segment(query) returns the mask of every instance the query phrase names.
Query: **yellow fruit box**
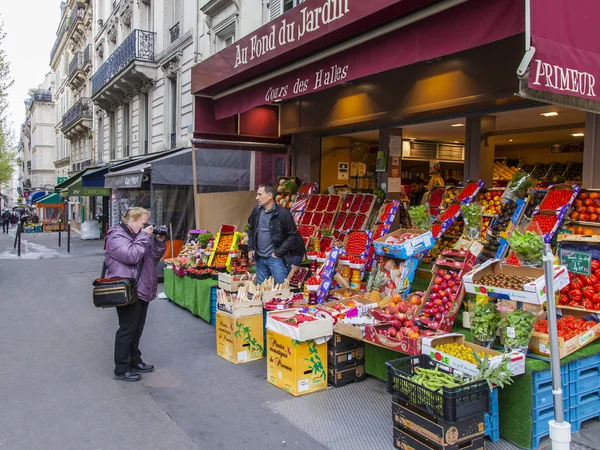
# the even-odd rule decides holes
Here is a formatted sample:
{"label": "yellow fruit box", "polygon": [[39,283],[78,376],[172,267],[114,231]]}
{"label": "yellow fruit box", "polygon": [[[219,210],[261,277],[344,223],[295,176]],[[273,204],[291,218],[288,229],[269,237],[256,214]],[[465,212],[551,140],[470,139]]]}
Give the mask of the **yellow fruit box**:
{"label": "yellow fruit box", "polygon": [[216,316],[216,347],[217,355],[235,364],[245,363],[263,358],[264,333],[262,313],[255,315],[237,318],[227,312],[217,311]]}
{"label": "yellow fruit box", "polygon": [[[467,376],[474,376],[480,374],[477,365],[438,350],[435,347],[445,344],[453,343],[462,344],[478,353],[483,353],[488,356],[489,366],[493,368],[499,366],[503,359],[504,354],[466,341],[464,335],[457,333],[450,333],[439,336],[427,337],[422,337],[422,354],[429,355],[431,359],[441,364],[455,369],[460,375]],[[525,373],[525,354],[516,351],[508,354],[510,361],[508,364],[508,368],[514,376]]]}
{"label": "yellow fruit box", "polygon": [[314,340],[299,342],[287,336],[268,330],[267,335],[267,378],[268,382],[293,395],[298,396],[326,389],[327,385],[327,343],[316,344]]}

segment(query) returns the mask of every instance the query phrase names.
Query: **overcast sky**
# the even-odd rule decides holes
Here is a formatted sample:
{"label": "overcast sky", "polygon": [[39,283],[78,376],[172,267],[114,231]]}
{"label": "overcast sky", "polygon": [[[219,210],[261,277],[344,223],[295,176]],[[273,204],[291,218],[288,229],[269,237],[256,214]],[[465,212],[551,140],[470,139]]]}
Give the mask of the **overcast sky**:
{"label": "overcast sky", "polygon": [[60,18],[60,6],[61,0],[28,0],[24,1],[0,0],[0,19],[3,23],[6,37],[1,44],[10,63],[11,76],[15,81],[9,92],[8,100],[9,104],[8,115],[18,141],[20,126],[25,120],[24,101],[30,88],[35,88],[44,81],[45,74],[50,71],[49,63],[51,50],[54,44],[57,29]]}

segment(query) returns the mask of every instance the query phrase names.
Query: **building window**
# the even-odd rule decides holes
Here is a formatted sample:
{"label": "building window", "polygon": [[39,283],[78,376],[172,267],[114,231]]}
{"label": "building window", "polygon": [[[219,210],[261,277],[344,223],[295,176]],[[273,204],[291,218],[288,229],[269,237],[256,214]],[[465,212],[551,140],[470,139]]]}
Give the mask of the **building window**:
{"label": "building window", "polygon": [[235,23],[232,23],[225,28],[221,30],[215,34],[215,49],[217,52],[223,49],[232,44],[235,40]]}
{"label": "building window", "polygon": [[100,116],[97,120],[97,162],[102,162],[103,158],[104,144],[104,122],[102,117]]}
{"label": "building window", "polygon": [[130,107],[128,103],[123,105],[123,111],[122,133],[123,151],[123,157],[129,157],[130,153]]}
{"label": "building window", "polygon": [[170,145],[166,148],[173,148],[176,146],[177,136],[177,112],[178,108],[177,87],[177,77],[175,76],[169,79],[169,127]]}
{"label": "building window", "polygon": [[117,139],[116,132],[117,134],[116,117],[117,119],[115,112],[111,112],[109,116],[110,135],[109,137],[110,141],[109,143],[110,149],[109,147],[110,153],[110,160],[116,159],[116,147]]}

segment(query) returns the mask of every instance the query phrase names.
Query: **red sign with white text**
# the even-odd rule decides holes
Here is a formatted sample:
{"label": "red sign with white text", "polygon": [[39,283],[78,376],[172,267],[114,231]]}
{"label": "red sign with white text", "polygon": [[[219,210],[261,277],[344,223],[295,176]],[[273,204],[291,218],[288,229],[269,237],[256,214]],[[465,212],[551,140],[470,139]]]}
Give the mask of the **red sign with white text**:
{"label": "red sign with white text", "polygon": [[220,119],[250,110],[254,107],[319,91],[356,79],[415,63],[451,54],[506,38],[523,32],[524,28],[523,0],[488,0],[484,2],[467,2],[443,12],[352,48],[335,54],[327,58],[221,98],[215,101],[215,117]]}
{"label": "red sign with white text", "polygon": [[307,0],[297,6],[193,67],[192,72],[192,93],[197,94],[201,93],[213,95],[233,85],[274,68],[299,59],[313,52],[343,41],[364,31],[432,4],[440,0]]}
{"label": "red sign with white text", "polygon": [[600,0],[531,0],[531,23],[532,45],[535,51],[531,65],[528,84],[529,88],[594,100],[600,100],[600,85],[597,84],[600,76],[600,35],[598,31],[600,20]]}

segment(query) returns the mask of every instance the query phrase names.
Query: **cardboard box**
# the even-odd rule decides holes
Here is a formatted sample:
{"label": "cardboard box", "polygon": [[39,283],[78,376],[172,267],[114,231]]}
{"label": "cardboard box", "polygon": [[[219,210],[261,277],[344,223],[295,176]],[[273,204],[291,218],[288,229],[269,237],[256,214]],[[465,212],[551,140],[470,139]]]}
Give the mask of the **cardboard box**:
{"label": "cardboard box", "polygon": [[425,413],[403,402],[400,403],[392,402],[392,411],[394,428],[420,440],[426,446],[398,447],[401,448],[431,448],[435,449],[458,448],[472,448],[467,445],[463,446],[466,443],[483,438],[485,430],[484,425],[484,413],[456,422],[446,422],[434,416]]}
{"label": "cardboard box", "polygon": [[217,355],[235,364],[245,363],[251,361],[258,360],[263,358],[264,332],[262,313],[257,315],[237,318],[225,312],[217,311],[216,316],[216,347]]}
{"label": "cardboard box", "polygon": [[[498,260],[489,260],[463,276],[463,281],[465,286],[466,292],[485,295],[495,298],[506,300],[512,300],[541,305],[546,301],[544,270],[537,268],[513,266],[503,264]],[[509,275],[515,275],[535,278],[532,282],[525,284],[522,291],[482,285],[477,282],[484,276],[496,273],[503,273]],[[554,265],[554,285],[557,292],[566,286],[569,282],[568,272],[564,266],[558,266]]]}
{"label": "cardboard box", "polygon": [[267,329],[288,337],[300,342],[316,339],[333,335],[333,322],[331,317],[318,318],[314,321],[303,323],[297,326],[288,325],[278,320],[271,318],[274,316],[288,318],[294,317],[299,312],[297,308],[280,311],[267,311],[267,321],[266,325]]}
{"label": "cardboard box", "polygon": [[298,342],[291,338],[268,330],[267,335],[267,378],[268,382],[296,396],[303,395],[322,390],[327,388],[327,343],[317,345],[312,339],[305,342]]}
{"label": "cardboard box", "polygon": [[328,370],[328,384],[329,384],[335,387],[342,387],[346,385],[351,383],[363,381],[366,378],[364,365],[360,365],[355,367],[340,371],[336,371],[330,367]]}
{"label": "cardboard box", "polygon": [[364,349],[364,342],[361,340],[354,339],[339,333],[335,332],[333,336],[328,342],[328,352],[334,351],[334,354],[357,349],[359,348]]}
{"label": "cardboard box", "polygon": [[328,348],[328,367],[336,371],[340,371],[355,367],[359,365],[364,365],[365,357],[365,353],[364,348],[359,348],[345,352],[337,353],[332,349]]}
{"label": "cardboard box", "polygon": [[[406,259],[418,253],[420,253],[430,249],[435,245],[434,239],[430,231],[426,231],[411,229],[399,229],[374,241],[375,253],[379,255],[394,257],[402,259]],[[406,233],[410,233],[416,236],[400,244],[386,244],[385,241],[388,237],[392,236],[399,237]]]}
{"label": "cardboard box", "polygon": [[[334,317],[340,313],[334,308],[336,304],[341,304],[345,305],[354,304],[355,306],[346,313],[347,317],[359,315],[367,315],[370,309],[378,307],[378,303],[371,300],[361,295],[355,295],[349,298],[345,298],[338,300],[329,301],[320,305],[317,305],[317,309],[323,310]],[[354,309],[357,311],[352,311]]]}
{"label": "cardboard box", "polygon": [[[600,337],[600,323],[597,323],[593,328],[566,341],[561,337],[558,338],[559,346],[559,353],[561,359],[571,354],[597,339]],[[534,331],[529,344],[529,349],[534,353],[545,356],[550,356],[550,348],[549,335],[548,335]]]}
{"label": "cardboard box", "polygon": [[[422,338],[422,354],[429,355],[431,359],[454,369],[462,376],[468,377],[477,375],[479,372],[476,365],[435,349],[435,347],[444,344],[455,342],[459,344],[463,344],[467,347],[474,350],[478,353],[482,352],[489,356],[489,364],[492,368],[500,365],[503,359],[504,354],[480,346],[466,341],[464,335],[457,333],[451,333],[440,336],[428,337]],[[520,352],[513,352],[509,354],[511,361],[508,365],[509,370],[516,376],[525,373],[525,355]]]}
{"label": "cardboard box", "polygon": [[412,356],[422,354],[422,338],[412,338],[404,337],[400,338],[392,337],[379,333],[379,330],[386,330],[390,328],[389,324],[384,325],[369,325],[365,326],[365,333],[364,340],[375,344],[381,346]]}

